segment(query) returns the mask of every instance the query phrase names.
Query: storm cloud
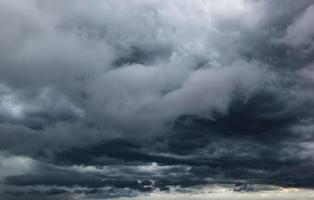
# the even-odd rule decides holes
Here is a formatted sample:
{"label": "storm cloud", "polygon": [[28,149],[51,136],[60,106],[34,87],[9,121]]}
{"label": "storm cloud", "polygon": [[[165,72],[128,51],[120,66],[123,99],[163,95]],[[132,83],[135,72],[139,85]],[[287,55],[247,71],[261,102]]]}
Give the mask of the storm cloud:
{"label": "storm cloud", "polygon": [[134,197],[156,192],[187,191],[191,188],[220,184],[235,187],[253,185],[272,187],[290,187],[314,189],[314,173],[310,172],[314,165],[314,94],[314,29],[312,25],[314,18],[314,5],[312,0],[287,1],[255,0],[207,0],[169,1],[147,0],[93,0],[89,1],[33,0],[0,0],[0,199],[98,199],[122,197]]}

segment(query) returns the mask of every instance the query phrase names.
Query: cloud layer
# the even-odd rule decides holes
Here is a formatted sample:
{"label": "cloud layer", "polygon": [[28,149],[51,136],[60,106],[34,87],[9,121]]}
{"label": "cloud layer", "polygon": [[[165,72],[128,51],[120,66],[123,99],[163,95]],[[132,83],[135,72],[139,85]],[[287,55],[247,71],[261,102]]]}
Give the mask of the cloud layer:
{"label": "cloud layer", "polygon": [[314,18],[314,3],[309,0],[294,1],[210,0],[180,1],[134,0],[51,1],[28,0],[22,4],[16,0],[0,0],[0,186],[0,195],[5,199],[90,199],[120,197],[130,197],[154,191],[170,191],[174,188],[184,188],[212,184],[256,184],[313,188],[314,142],[313,102],[314,58],[313,44],[314,30],[311,25]]}

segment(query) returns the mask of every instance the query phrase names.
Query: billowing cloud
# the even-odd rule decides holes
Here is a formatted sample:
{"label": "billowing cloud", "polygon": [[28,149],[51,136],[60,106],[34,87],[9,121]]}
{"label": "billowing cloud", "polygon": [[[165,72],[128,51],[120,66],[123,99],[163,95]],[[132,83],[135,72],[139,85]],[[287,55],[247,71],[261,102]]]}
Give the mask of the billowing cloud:
{"label": "billowing cloud", "polygon": [[22,4],[16,0],[0,0],[0,189],[0,199],[94,199],[137,196],[182,190],[209,185],[226,184],[232,188],[240,184],[279,187],[314,188],[314,174],[310,172],[314,165],[313,108],[313,54],[313,27],[314,5],[311,0],[263,1],[240,0],[182,1],[134,0],[48,1],[28,0]]}

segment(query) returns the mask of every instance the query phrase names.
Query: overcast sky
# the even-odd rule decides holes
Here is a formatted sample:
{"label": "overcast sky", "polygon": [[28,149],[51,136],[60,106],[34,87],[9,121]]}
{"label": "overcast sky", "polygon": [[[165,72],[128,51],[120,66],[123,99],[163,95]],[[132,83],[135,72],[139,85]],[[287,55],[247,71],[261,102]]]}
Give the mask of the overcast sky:
{"label": "overcast sky", "polygon": [[281,191],[285,188],[298,188],[298,192],[310,194],[314,186],[314,4],[311,0],[99,0],[0,0],[0,200],[80,200],[128,197],[155,199],[154,194],[190,193],[207,188],[221,187],[235,193],[242,192]]}

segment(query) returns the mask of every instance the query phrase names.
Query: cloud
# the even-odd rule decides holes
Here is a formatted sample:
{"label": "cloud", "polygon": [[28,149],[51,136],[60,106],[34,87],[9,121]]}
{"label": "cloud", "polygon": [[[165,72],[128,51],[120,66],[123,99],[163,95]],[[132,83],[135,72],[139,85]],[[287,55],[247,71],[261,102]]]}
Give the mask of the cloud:
{"label": "cloud", "polygon": [[287,44],[295,48],[305,46],[303,47],[312,48],[312,41],[314,34],[313,30],[311,27],[311,23],[314,18],[313,13],[314,5],[310,5],[294,22],[287,28],[287,31],[285,36],[283,39]]}
{"label": "cloud", "polygon": [[34,91],[26,92],[22,90],[14,90],[4,85],[1,85],[1,91],[0,89],[1,97],[0,106],[1,110],[0,114],[2,123],[20,123],[32,129],[40,129],[47,125],[45,124],[61,121],[74,121],[82,117],[84,113],[81,109],[71,103],[65,98],[56,91],[49,87],[43,88],[38,91]]}
{"label": "cloud", "polygon": [[108,198],[124,196],[129,197],[160,191],[170,191],[174,188],[186,189],[207,184],[255,184],[313,188],[313,174],[309,172],[313,165],[313,58],[313,29],[310,22],[313,17],[313,4],[312,0],[262,1],[240,0],[184,1],[130,0],[52,1],[30,0],[23,4],[16,0],[8,1],[0,0],[0,151],[1,199],[87,199]]}
{"label": "cloud", "polygon": [[[148,196],[140,196],[136,199],[143,200],[149,199],[166,200],[195,200],[216,199],[220,199],[225,200],[233,198],[240,199],[265,199],[269,198],[284,199],[297,198],[301,196],[305,199],[312,199],[312,191],[308,190],[300,190],[293,188],[286,189],[278,188],[270,189],[270,191],[260,191],[245,193],[239,193],[233,192],[229,186],[214,186],[212,187],[204,188],[200,191],[195,190],[187,191],[180,192],[180,191],[172,193],[172,194],[167,193],[159,192],[154,193]],[[123,200],[131,199],[133,198],[120,198]]]}

